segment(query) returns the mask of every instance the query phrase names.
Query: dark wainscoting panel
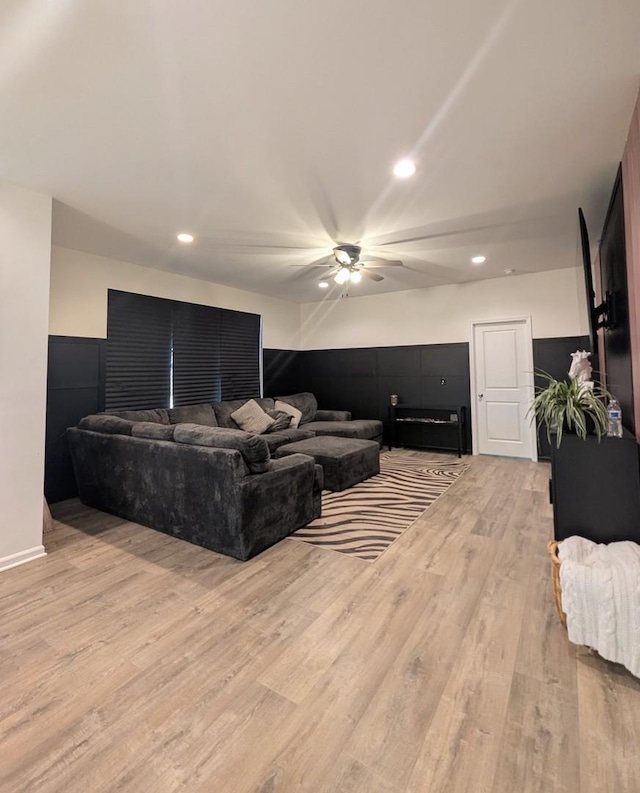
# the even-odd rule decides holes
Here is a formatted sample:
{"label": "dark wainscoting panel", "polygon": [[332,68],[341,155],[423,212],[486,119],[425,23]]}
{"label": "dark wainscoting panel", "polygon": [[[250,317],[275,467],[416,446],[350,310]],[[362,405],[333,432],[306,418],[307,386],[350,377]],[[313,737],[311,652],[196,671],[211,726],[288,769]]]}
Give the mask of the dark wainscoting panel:
{"label": "dark wainscoting panel", "polygon": [[[464,405],[470,410],[469,375],[469,349],[467,343],[451,344],[305,351],[300,353],[298,391],[313,391],[321,408],[350,410],[355,418],[376,418],[383,421],[388,436],[388,410],[390,393],[398,394],[401,403],[419,406]],[[455,431],[449,434],[426,427],[407,426],[402,428],[401,441],[407,445],[428,445],[434,448],[457,449],[457,438]],[[471,426],[467,424],[467,447],[471,449]]]}
{"label": "dark wainscoting panel", "polygon": [[[263,351],[264,394],[268,396],[284,395],[301,391],[311,391],[315,393],[322,408],[350,410],[355,418],[377,418],[383,421],[388,432],[389,394],[398,394],[401,403],[422,406],[460,404],[467,408],[467,450],[471,449],[469,350],[467,343],[331,350],[297,351],[269,349]],[[66,440],[66,428],[75,425],[83,416],[104,410],[104,387],[106,340],[98,339],[51,336],[49,342],[45,463],[45,493],[50,504],[76,496],[76,487]],[[570,352],[588,347],[588,337],[576,336],[533,340],[534,365],[559,378],[566,377],[571,361]],[[456,449],[455,431],[448,438],[447,431],[428,432],[431,428],[408,426],[402,428],[402,441],[407,444],[431,445],[435,448]],[[539,440],[540,458],[549,459],[550,451],[544,434]]]}
{"label": "dark wainscoting panel", "polygon": [[268,396],[289,394],[299,391],[298,385],[299,381],[299,353],[291,350],[263,349],[263,386],[264,394]]}
{"label": "dark wainscoting panel", "polygon": [[[533,354],[534,368],[543,370],[558,380],[568,378],[568,372],[571,365],[571,354],[577,350],[589,349],[589,336],[574,336],[572,337],[558,337],[533,340]],[[541,428],[538,433],[538,451],[540,459],[550,459],[551,453],[545,429]],[[544,380],[536,380],[537,385],[544,385]],[[594,371],[594,378],[599,379],[598,373]]]}
{"label": "dark wainscoting panel", "polygon": [[[265,350],[265,396],[306,391],[314,392],[321,407],[350,410],[355,418],[377,418],[384,421],[387,434],[389,395],[398,393],[401,403],[419,406],[464,405],[467,411],[467,450],[471,450],[472,433],[470,396],[469,345],[464,343],[352,349],[303,351],[296,354],[289,351]],[[576,350],[588,348],[588,336],[533,339],[534,366],[558,378],[566,378],[571,362],[570,354]],[[454,428],[448,437],[447,430],[416,426],[402,427],[402,441],[409,445],[431,445],[435,448],[455,449],[457,441]],[[272,387],[267,374],[268,363],[274,369],[276,360],[283,369],[276,380],[279,387]],[[542,459],[550,459],[550,449],[543,431],[539,438],[539,454]],[[291,369],[286,368],[290,361]]]}
{"label": "dark wainscoting panel", "polygon": [[83,416],[104,410],[104,396],[106,340],[102,339],[50,336],[49,343],[45,456],[45,494],[50,504],[78,495],[66,438],[66,428],[77,424]]}

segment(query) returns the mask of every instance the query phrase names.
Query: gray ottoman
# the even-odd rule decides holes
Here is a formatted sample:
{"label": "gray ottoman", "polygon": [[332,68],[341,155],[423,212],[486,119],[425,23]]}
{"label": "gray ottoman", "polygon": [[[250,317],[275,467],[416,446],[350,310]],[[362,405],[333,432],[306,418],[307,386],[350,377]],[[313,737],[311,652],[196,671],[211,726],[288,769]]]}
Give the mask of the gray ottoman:
{"label": "gray ottoman", "polygon": [[379,453],[378,442],[351,438],[324,436],[316,437],[287,444],[278,448],[275,453],[276,458],[291,454],[300,453],[314,457],[315,461],[322,466],[324,474],[324,482],[326,490],[340,491],[348,488],[380,472]]}

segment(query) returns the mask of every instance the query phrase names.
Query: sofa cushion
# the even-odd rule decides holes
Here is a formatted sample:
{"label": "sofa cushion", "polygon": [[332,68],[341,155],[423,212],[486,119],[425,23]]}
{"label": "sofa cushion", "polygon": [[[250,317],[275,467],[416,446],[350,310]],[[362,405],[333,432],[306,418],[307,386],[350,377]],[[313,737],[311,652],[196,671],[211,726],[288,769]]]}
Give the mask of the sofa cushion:
{"label": "sofa cushion", "polygon": [[296,394],[276,397],[276,409],[278,408],[277,401],[284,402],[296,408],[301,412],[302,416],[300,423],[303,424],[315,420],[318,407],[317,401],[313,393],[309,392],[302,392]]}
{"label": "sofa cushion", "polygon": [[[237,429],[239,428],[235,421],[231,418],[231,414],[247,402],[247,399],[230,400],[211,403],[219,426],[231,429]],[[254,397],[255,402],[265,411],[274,408],[274,400],[270,398],[264,398]]]}
{"label": "sofa cushion", "polygon": [[231,414],[231,417],[240,428],[246,432],[261,434],[265,432],[275,423],[275,419],[269,416],[257,403],[253,398],[245,403]]}
{"label": "sofa cushion", "polygon": [[331,410],[324,410],[318,409],[315,418],[316,421],[350,421],[352,417],[351,411]]}
{"label": "sofa cushion", "polygon": [[215,427],[206,427],[199,425],[187,423],[176,425],[174,431],[174,440],[180,443],[230,449],[234,449],[240,452],[251,473],[263,473],[269,469],[270,454],[268,446],[262,437],[237,430]]}
{"label": "sofa cushion", "polygon": [[240,429],[231,416],[232,413],[243,405],[247,400],[226,400],[228,401],[215,402],[211,404],[214,411],[216,418],[219,427],[230,429]]}
{"label": "sofa cushion", "polygon": [[142,410],[127,410],[110,412],[110,415],[116,416],[134,422],[151,422],[165,424],[169,424],[168,410],[162,408]]}
{"label": "sofa cushion", "polygon": [[322,436],[347,437],[368,440],[378,440],[382,435],[382,423],[378,420],[357,419],[349,421],[313,421],[303,427],[312,431],[317,435]]}
{"label": "sofa cushion", "polygon": [[211,404],[206,403],[202,404],[181,406],[173,408],[168,411],[169,420],[171,424],[188,423],[199,424],[205,426],[217,427],[218,425],[214,411]]}
{"label": "sofa cushion", "polygon": [[173,440],[174,426],[161,424],[153,422],[134,422],[131,428],[131,435],[135,437],[145,438],[159,440]]}
{"label": "sofa cushion", "polygon": [[281,446],[296,441],[303,440],[315,437],[315,433],[302,429],[289,428],[273,433],[268,433],[262,436],[267,444],[271,453]]}
{"label": "sofa cushion", "polygon": [[132,430],[133,422],[113,415],[105,414],[93,414],[85,417],[81,419],[78,425],[80,429],[111,434],[128,435],[132,435]]}
{"label": "sofa cushion", "polygon": [[275,409],[279,411],[284,412],[292,416],[292,419],[290,424],[291,428],[297,428],[299,425],[302,417],[302,413],[299,409],[288,403],[276,400],[275,405]]}
{"label": "sofa cushion", "polygon": [[293,417],[289,414],[283,411],[273,409],[265,411],[270,417],[274,419],[274,423],[267,429],[267,433],[271,433],[286,429],[290,427]]}

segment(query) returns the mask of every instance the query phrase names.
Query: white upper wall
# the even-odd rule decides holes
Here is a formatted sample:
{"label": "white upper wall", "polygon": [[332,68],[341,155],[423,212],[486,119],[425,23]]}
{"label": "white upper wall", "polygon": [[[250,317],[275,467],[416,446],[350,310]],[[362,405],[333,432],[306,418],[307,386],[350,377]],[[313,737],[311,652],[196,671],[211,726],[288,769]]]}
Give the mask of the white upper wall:
{"label": "white upper wall", "polygon": [[259,314],[263,317],[263,347],[281,349],[298,349],[300,342],[300,305],[289,301],[260,295],[192,278],[64,248],[53,246],[51,254],[51,281],[49,333],[53,335],[105,338],[107,330],[107,290],[114,289]]}
{"label": "white upper wall", "polygon": [[278,349],[322,349],[464,342],[469,340],[471,322],[475,320],[506,318],[531,315],[534,338],[581,335],[589,333],[582,270],[575,268],[371,296],[326,301],[301,305],[175,274],[59,247],[52,246],[49,334],[55,335],[106,338],[108,288],[262,314],[263,318],[264,347]]}
{"label": "white upper wall", "polygon": [[2,442],[0,446],[0,570],[43,555],[42,538],[48,311],[52,201],[50,197],[13,185],[0,182],[0,359],[0,419],[2,426]]}
{"label": "white upper wall", "polygon": [[575,268],[533,274],[370,296],[302,304],[301,349],[326,349],[446,343],[469,341],[471,321],[532,316],[533,338],[585,335],[589,332],[582,270]]}

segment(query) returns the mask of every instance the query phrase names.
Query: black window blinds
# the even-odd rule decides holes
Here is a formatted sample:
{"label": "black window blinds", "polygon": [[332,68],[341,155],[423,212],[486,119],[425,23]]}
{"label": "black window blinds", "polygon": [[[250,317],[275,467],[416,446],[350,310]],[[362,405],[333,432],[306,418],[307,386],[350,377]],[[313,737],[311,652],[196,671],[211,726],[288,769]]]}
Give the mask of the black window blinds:
{"label": "black window blinds", "polygon": [[261,319],[259,315],[109,290],[106,390],[106,410],[137,409],[176,406],[230,399],[251,398],[260,394]]}

